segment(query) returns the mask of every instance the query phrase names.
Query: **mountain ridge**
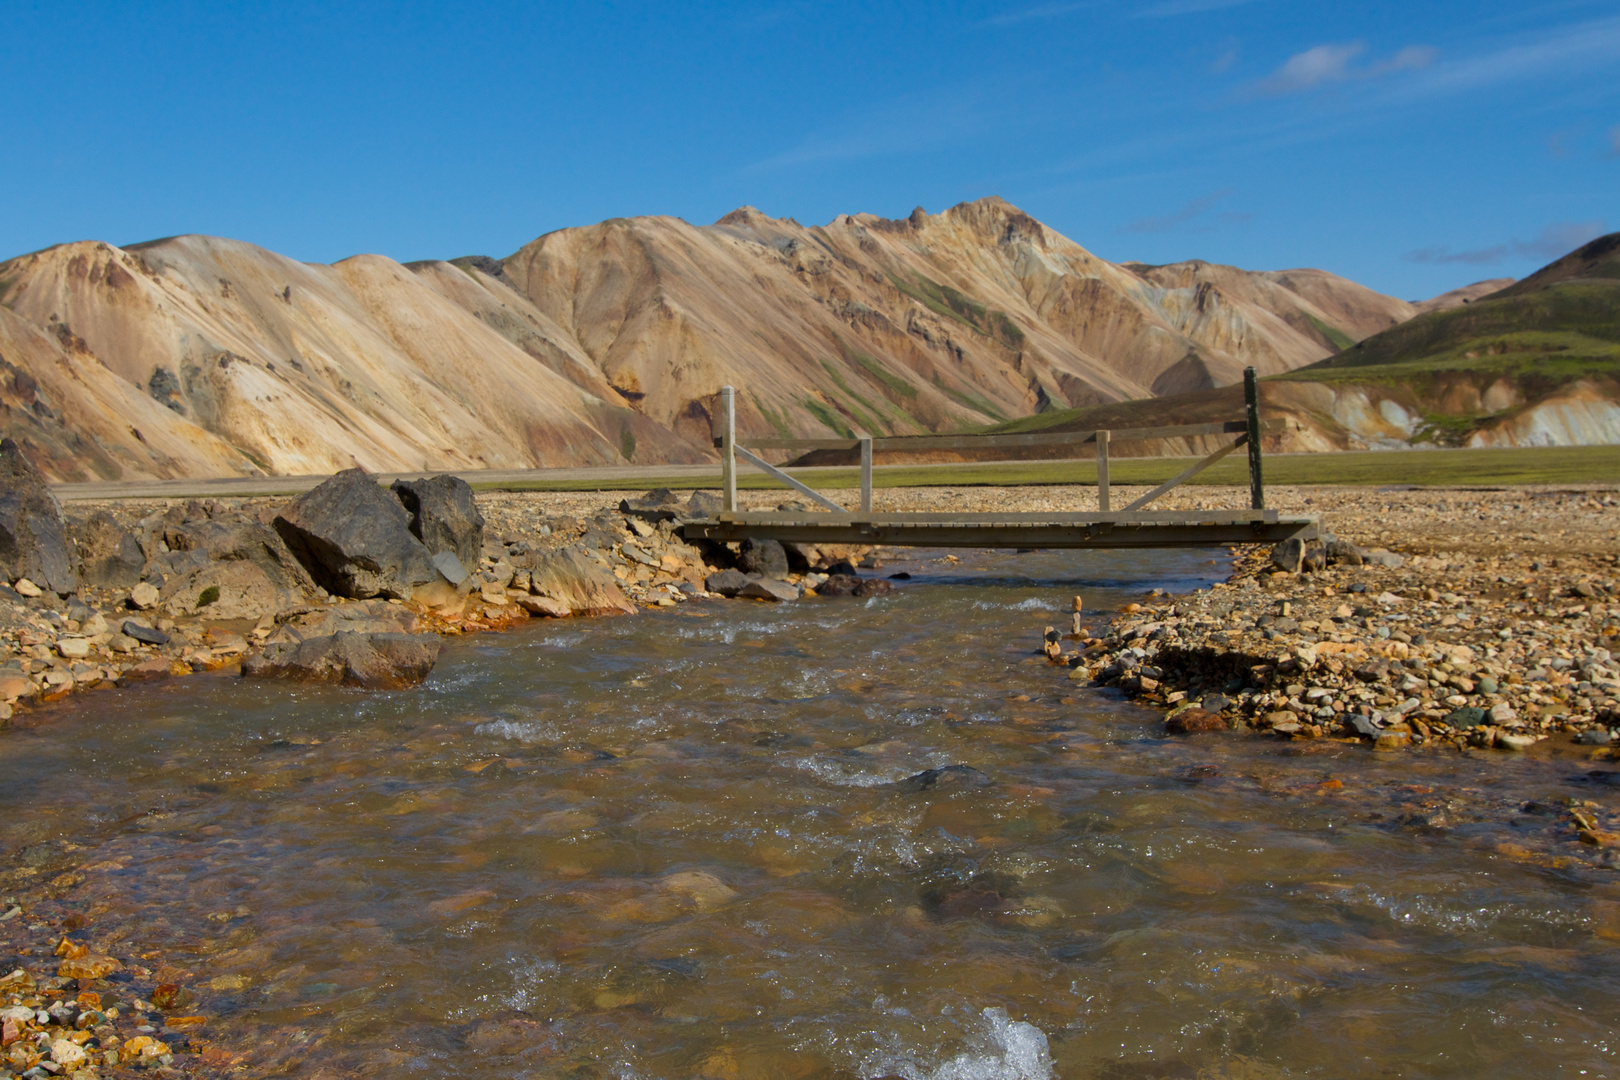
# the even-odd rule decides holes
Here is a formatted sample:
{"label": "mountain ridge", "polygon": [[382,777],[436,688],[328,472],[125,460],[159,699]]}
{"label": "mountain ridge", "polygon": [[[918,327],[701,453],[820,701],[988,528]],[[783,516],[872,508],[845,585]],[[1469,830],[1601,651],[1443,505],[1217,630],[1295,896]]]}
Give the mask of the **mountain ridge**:
{"label": "mountain ridge", "polygon": [[897,219],[849,213],[814,227],[742,206],[705,227],[664,216],[622,218],[545,233],[505,258],[474,256],[403,263],[364,253],[328,265],[302,263],[241,241],[187,234],[126,246],[79,240],[0,262],[0,351],[9,379],[0,389],[0,431],[27,441],[47,473],[60,479],[326,472],[356,464],[379,471],[707,461],[714,395],[725,382],[739,387],[739,429],[744,436],[953,431],[1037,412],[1232,383],[1247,365],[1275,375],[1321,359],[1376,328],[1409,318],[1411,306],[1318,270],[1255,272],[1198,261],[1158,267],[1109,263],[997,197]]}

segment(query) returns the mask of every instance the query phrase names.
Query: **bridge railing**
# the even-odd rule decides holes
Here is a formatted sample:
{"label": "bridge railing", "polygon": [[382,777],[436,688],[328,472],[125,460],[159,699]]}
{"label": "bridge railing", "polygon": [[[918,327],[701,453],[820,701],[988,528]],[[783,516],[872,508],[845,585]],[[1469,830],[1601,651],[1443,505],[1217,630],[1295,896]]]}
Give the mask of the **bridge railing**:
{"label": "bridge railing", "polygon": [[1026,434],[874,437],[863,433],[851,438],[815,439],[753,439],[748,449],[737,443],[735,427],[735,389],[728,385],[720,390],[720,430],[713,443],[721,451],[725,512],[738,512],[736,479],[738,458],[804,495],[829,512],[846,515],[851,512],[757,455],[753,450],[860,450],[860,514],[871,514],[873,453],[880,450],[974,450],[1093,445],[1095,450],[1099,513],[1111,513],[1109,462],[1112,443],[1233,434],[1238,436],[1121,509],[1120,514],[1138,511],[1232,453],[1246,446],[1251,509],[1264,510],[1264,495],[1261,435],[1286,429],[1286,421],[1260,418],[1256,374],[1252,367],[1244,373],[1245,417],[1224,422],[1137,428]]}

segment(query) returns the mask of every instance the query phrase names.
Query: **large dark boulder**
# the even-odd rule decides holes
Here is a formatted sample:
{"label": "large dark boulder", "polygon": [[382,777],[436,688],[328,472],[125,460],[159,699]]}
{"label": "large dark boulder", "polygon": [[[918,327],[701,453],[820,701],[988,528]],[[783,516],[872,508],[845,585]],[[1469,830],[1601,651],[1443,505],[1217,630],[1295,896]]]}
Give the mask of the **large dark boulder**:
{"label": "large dark boulder", "polygon": [[739,591],[747,586],[753,579],[737,569],[723,569],[707,576],[705,583],[706,591],[727,597],[735,597]]}
{"label": "large dark boulder", "polygon": [[830,575],[824,583],[816,588],[817,595],[829,597],[850,596],[858,598],[890,595],[896,587],[889,581],[884,579],[864,579],[852,575],[839,573]]}
{"label": "large dark boulder", "polygon": [[121,527],[107,511],[98,511],[75,529],[80,578],[84,584],[122,589],[131,587],[140,581],[145,565],[145,555],[134,533]]}
{"label": "large dark boulder", "polygon": [[781,543],[771,539],[746,539],[741,542],[738,563],[743,572],[774,578],[784,578],[789,572],[788,558]]}
{"label": "large dark boulder", "polygon": [[167,528],[163,535],[172,552],[202,552],[210,561],[227,562],[241,561],[253,563],[265,572],[265,576],[279,588],[287,590],[310,589],[315,583],[311,576],[274,529],[254,521],[229,521],[202,519]]}
{"label": "large dark boulder", "polygon": [[477,569],[483,554],[485,520],[478,509],[471,486],[458,477],[447,474],[414,480],[395,480],[391,489],[409,515],[409,528],[432,555],[447,551],[454,553],[464,567]]}
{"label": "large dark boulder", "polygon": [[69,545],[61,506],[42,476],[12,439],[0,440],[0,569],[8,581],[26,578],[47,591],[65,595],[75,592],[79,585],[74,551]]}
{"label": "large dark boulder", "polygon": [[440,577],[425,546],[410,531],[408,513],[400,502],[361,468],[342,471],[287,506],[274,520],[275,530],[317,583],[334,595],[361,599],[379,596],[409,600],[418,587],[439,583]]}
{"label": "large dark boulder", "polygon": [[286,679],[292,681],[330,683],[374,689],[391,689],[417,685],[429,675],[440,654],[442,643],[436,634],[368,633],[341,633],[294,642],[270,644],[243,660],[242,672],[245,677]]}

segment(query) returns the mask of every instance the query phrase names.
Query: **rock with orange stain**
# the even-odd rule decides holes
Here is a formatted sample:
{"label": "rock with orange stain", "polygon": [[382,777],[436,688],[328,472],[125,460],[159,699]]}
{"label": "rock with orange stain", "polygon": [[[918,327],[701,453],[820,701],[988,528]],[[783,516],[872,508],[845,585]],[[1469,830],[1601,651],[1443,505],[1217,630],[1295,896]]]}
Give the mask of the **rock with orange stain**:
{"label": "rock with orange stain", "polygon": [[495,894],[493,890],[486,888],[478,888],[434,901],[428,905],[428,910],[435,915],[444,916],[456,914],[481,905],[494,898]]}
{"label": "rock with orange stain", "polygon": [[122,968],[122,964],[115,958],[91,954],[64,960],[57,970],[58,977],[92,980],[101,978]]}

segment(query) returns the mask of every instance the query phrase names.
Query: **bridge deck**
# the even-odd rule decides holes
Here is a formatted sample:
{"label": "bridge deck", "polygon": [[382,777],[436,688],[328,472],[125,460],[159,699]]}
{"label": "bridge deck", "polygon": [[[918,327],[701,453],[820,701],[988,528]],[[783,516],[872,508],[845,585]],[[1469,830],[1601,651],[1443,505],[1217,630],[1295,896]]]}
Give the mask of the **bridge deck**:
{"label": "bridge deck", "polygon": [[1210,546],[1246,543],[1272,543],[1293,537],[1314,538],[1320,528],[1316,518],[1279,516],[1275,510],[1242,510],[1206,511],[1138,511],[1107,513],[1015,513],[991,514],[906,513],[724,512],[712,518],[688,521],[681,527],[685,538],[719,541],[770,539],[800,543],[880,544],[899,546],[995,548],[1142,548]]}

